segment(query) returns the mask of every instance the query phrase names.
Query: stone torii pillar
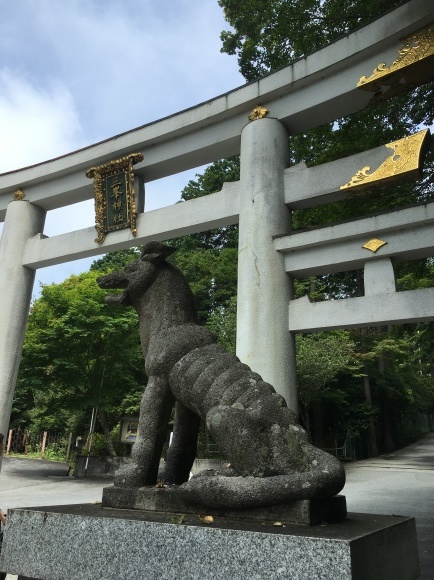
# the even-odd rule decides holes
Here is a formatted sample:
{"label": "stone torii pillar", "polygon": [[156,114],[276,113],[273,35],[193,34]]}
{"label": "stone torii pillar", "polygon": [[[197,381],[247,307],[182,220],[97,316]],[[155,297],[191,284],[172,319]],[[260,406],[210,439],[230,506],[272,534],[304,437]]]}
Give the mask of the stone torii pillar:
{"label": "stone torii pillar", "polygon": [[241,140],[240,205],[239,230],[238,291],[237,320],[237,354],[241,361],[247,364],[273,386],[286,400],[290,408],[298,412],[295,358],[295,338],[288,330],[288,314],[289,302],[292,295],[290,277],[286,274],[282,256],[274,249],[273,236],[290,232],[290,213],[285,204],[284,189],[284,169],[289,165],[289,138],[286,128],[278,120],[271,118],[260,118],[248,124],[242,131]]}
{"label": "stone torii pillar", "polygon": [[22,348],[34,281],[35,271],[22,265],[26,243],[28,239],[43,231],[46,212],[39,207],[21,198],[24,194],[16,192],[13,200],[8,204],[2,236],[0,242],[0,296],[1,300],[0,317],[0,432],[6,436],[9,423],[15,387],[21,356]]}

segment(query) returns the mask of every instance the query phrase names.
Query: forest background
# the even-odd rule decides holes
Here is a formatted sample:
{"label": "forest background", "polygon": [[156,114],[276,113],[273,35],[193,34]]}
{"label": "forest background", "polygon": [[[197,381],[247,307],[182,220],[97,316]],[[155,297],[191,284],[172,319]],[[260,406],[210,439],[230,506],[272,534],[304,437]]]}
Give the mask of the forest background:
{"label": "forest background", "polygon": [[[63,283],[44,286],[40,296],[31,306],[10,426],[14,428],[68,432],[86,437],[92,409],[97,409],[97,430],[101,433],[94,450],[113,455],[126,452],[117,443],[120,417],[137,415],[146,380],[139,339],[136,312],[109,308],[104,302],[104,292],[97,287],[96,278],[106,272],[123,266],[141,253],[139,247],[106,255],[92,264],[90,271],[67,279]],[[359,458],[393,450],[412,440],[433,425],[434,401],[434,322],[418,324],[345,330],[297,336],[297,365],[301,420],[317,445],[329,449],[344,446]],[[235,57],[246,82],[253,81],[316,50],[405,2],[393,0],[218,0],[231,30],[221,32],[222,51]],[[395,141],[434,123],[434,85],[430,83],[372,107],[290,138],[291,165],[302,161],[311,167]],[[235,351],[238,226],[233,226],[168,241],[178,249],[171,260],[186,274],[196,298],[200,319],[228,349]],[[425,159],[424,177],[417,184],[406,184],[325,206],[292,212],[293,230],[308,229],[432,201],[434,194],[434,157],[432,148]],[[363,271],[353,271],[294,281],[296,298],[307,294],[314,301],[363,296]],[[219,191],[225,182],[239,179],[239,157],[232,157],[214,163],[181,191],[180,202]],[[434,286],[434,260],[430,259],[394,264],[398,291]]]}

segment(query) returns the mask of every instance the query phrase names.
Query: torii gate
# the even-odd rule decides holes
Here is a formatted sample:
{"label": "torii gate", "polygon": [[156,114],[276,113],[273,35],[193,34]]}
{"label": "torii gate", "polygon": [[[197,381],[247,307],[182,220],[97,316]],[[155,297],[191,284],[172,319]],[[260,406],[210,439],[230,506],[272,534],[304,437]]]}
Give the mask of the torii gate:
{"label": "torii gate", "polygon": [[[434,319],[434,289],[395,293],[391,258],[404,259],[433,255],[434,204],[310,232],[291,234],[291,210],[345,198],[355,190],[418,172],[425,134],[309,170],[302,165],[289,168],[289,136],[334,120],[412,86],[432,79],[434,52],[434,4],[426,0],[412,0],[396,10],[319,51],[265,77],[198,106],[54,160],[0,176],[0,216],[5,222],[0,245],[0,433],[7,431],[36,269],[146,243],[149,239],[162,240],[239,222],[237,354],[297,408],[294,333],[330,328]],[[136,234],[126,229],[112,232],[102,243],[96,243],[93,227],[47,238],[43,233],[46,211],[93,198],[93,185],[86,176],[86,170],[135,153],[143,153],[143,160],[136,165],[134,181],[138,208]],[[221,192],[154,211],[144,211],[144,183],[240,153],[241,157],[241,181],[225,184]],[[292,300],[292,277],[365,267],[365,297],[311,305],[307,299]],[[376,255],[364,247],[372,236],[385,238],[386,245]]]}

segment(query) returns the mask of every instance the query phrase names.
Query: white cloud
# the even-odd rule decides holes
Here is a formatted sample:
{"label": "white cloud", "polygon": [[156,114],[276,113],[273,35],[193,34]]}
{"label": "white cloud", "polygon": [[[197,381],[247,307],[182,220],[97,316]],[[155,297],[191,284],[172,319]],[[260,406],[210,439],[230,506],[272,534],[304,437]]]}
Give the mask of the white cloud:
{"label": "white cloud", "polygon": [[11,170],[42,161],[63,154],[79,146],[82,141],[82,132],[77,112],[71,95],[68,90],[59,83],[54,83],[49,87],[42,89],[34,86],[24,78],[16,76],[13,72],[4,68],[0,73],[0,172]]}

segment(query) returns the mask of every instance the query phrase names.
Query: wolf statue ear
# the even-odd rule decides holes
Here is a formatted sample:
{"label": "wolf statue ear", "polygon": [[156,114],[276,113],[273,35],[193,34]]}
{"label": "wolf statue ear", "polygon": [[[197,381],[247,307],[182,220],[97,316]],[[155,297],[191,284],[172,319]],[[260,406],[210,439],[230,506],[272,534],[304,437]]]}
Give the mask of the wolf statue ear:
{"label": "wolf statue ear", "polygon": [[169,256],[176,251],[176,248],[169,246],[163,245],[162,243],[155,241],[151,241],[144,245],[142,251],[141,260],[151,262],[156,264],[161,263]]}

